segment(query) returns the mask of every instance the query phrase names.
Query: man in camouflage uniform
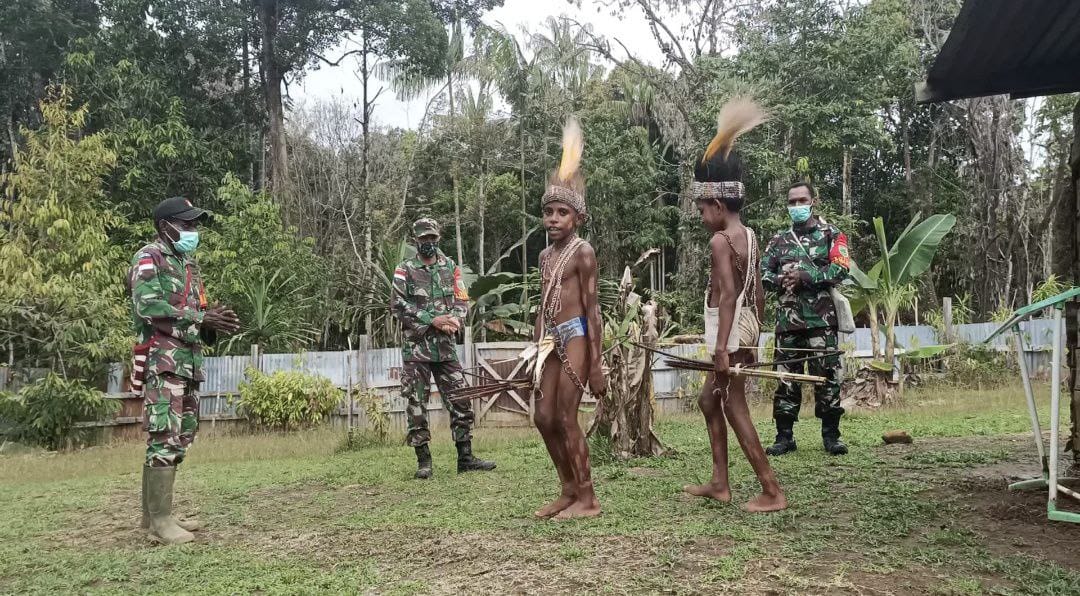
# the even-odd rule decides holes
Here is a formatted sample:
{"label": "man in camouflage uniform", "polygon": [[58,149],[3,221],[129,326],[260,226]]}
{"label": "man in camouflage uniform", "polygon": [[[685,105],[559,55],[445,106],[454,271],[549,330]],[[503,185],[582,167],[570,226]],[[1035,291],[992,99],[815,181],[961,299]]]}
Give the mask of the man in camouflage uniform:
{"label": "man in camouflage uniform", "polygon": [[[816,416],[821,419],[823,444],[827,452],[834,455],[847,454],[847,448],[840,438],[839,422],[844,411],[840,404],[842,371],[838,347],[838,321],[830,290],[845,279],[850,265],[846,237],[837,227],[812,214],[815,197],[813,186],[802,182],[789,188],[787,201],[793,227],[775,234],[762,257],[762,282],[767,291],[778,293],[775,361],[783,361],[814,356],[814,349],[833,354],[805,362],[810,374],[827,378],[825,385],[814,387]],[[766,450],[771,455],[781,455],[797,449],[792,427],[798,418],[802,396],[801,385],[780,383],[774,397],[774,417],[777,429],[776,442]],[[777,368],[791,372],[803,372],[803,362]]]}
{"label": "man in camouflage uniform", "polygon": [[443,404],[450,416],[452,433],[458,452],[458,472],[495,469],[495,463],[475,458],[472,454],[471,429],[475,417],[469,400],[451,401],[447,399],[448,392],[463,387],[466,383],[457,355],[455,338],[464,323],[468,310],[468,297],[459,267],[437,248],[440,236],[438,223],[431,219],[423,218],[414,222],[413,231],[418,256],[399,264],[394,273],[391,310],[402,326],[404,337],[402,352],[401,394],[408,399],[408,442],[415,450],[419,467],[414,477],[421,479],[430,478],[433,472],[429,444],[431,436],[428,426],[427,407],[433,375],[442,397]]}
{"label": "man in camouflage uniform", "polygon": [[156,240],[140,249],[132,259],[128,277],[128,288],[131,297],[133,326],[138,340],[133,351],[131,384],[133,393],[144,398],[144,427],[148,435],[142,490],[143,526],[153,540],[169,544],[189,542],[195,538],[190,532],[199,529],[199,522],[179,520],[172,515],[173,488],[177,466],[181,463],[197,432],[199,404],[196,392],[202,379],[202,344],[214,341],[217,332],[233,332],[240,322],[232,311],[220,306],[207,307],[204,287],[196,264],[191,256],[198,243],[198,225],[210,215],[181,196],[163,200],[154,210],[154,220],[158,235]]}

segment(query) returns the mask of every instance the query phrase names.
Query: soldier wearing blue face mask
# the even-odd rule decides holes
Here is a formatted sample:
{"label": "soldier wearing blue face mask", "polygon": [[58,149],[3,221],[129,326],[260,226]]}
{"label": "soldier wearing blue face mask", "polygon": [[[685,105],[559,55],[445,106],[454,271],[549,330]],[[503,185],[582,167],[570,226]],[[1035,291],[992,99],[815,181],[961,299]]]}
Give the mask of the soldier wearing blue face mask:
{"label": "soldier wearing blue face mask", "polygon": [[[815,387],[815,415],[821,419],[823,444],[827,452],[834,455],[847,454],[847,447],[840,438],[839,422],[844,410],[840,405],[841,371],[840,357],[836,352],[838,345],[838,317],[830,291],[847,277],[850,265],[846,236],[836,227],[813,213],[816,197],[812,184],[798,183],[788,190],[787,205],[792,227],[776,233],[761,259],[763,288],[778,295],[775,359],[779,361],[808,357],[816,350],[829,354],[805,363],[811,375],[826,377],[826,384]],[[774,417],[777,428],[776,442],[766,450],[771,455],[781,455],[797,449],[792,429],[798,417],[802,398],[800,385],[780,383],[774,397]],[[802,372],[803,363],[777,367],[792,372]]]}

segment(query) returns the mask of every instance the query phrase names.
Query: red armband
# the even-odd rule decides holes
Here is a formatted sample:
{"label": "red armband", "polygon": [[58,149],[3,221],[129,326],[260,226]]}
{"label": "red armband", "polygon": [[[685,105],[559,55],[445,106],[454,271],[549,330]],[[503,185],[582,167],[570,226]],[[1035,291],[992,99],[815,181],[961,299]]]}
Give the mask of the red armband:
{"label": "red armband", "polygon": [[850,269],[850,258],[847,245],[846,235],[840,232],[834,240],[829,255],[830,263],[835,264],[846,269]]}
{"label": "red armband", "polygon": [[460,267],[456,267],[454,271],[454,294],[456,299],[464,301],[469,301],[469,296],[467,290],[464,285]]}

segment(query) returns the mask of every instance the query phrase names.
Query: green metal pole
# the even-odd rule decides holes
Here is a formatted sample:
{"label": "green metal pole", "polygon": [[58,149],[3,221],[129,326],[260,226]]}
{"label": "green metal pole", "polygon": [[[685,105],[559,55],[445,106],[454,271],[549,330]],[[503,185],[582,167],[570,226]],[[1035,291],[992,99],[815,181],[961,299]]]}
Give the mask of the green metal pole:
{"label": "green metal pole", "polygon": [[1036,445],[1041,476],[1040,478],[1026,480],[1009,485],[1010,490],[1042,489],[1047,487],[1046,477],[1047,473],[1047,461],[1044,448],[1041,429],[1029,371],[1026,360],[1021,330],[1019,321],[1013,328],[1013,332],[1018,363],[1020,370],[1032,428],[1033,436]]}
{"label": "green metal pole", "polygon": [[[1053,351],[1051,396],[1050,431],[1049,473],[1048,477],[1049,493],[1047,509],[1049,519],[1053,520],[1080,523],[1080,514],[1056,510],[1056,503],[1058,488],[1058,471],[1060,423],[1060,406],[1061,364],[1062,350],[1061,341],[1064,303],[1055,305],[1053,341]],[[1072,495],[1072,491],[1067,492]]]}

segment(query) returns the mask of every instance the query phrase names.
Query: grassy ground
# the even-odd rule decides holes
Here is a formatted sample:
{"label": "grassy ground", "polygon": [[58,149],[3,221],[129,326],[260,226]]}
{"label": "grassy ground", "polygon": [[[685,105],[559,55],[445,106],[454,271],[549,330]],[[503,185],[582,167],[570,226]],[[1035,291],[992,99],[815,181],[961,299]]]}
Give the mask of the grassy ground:
{"label": "grassy ground", "polygon": [[[196,511],[208,527],[194,544],[168,548],[151,546],[137,529],[140,448],[129,444],[58,455],[0,458],[0,593],[475,593],[627,593],[1080,594],[1080,527],[1045,521],[1045,493],[1006,493],[1006,478],[1036,473],[1022,396],[1018,389],[977,392],[941,390],[908,393],[909,406],[845,420],[845,434],[853,454],[833,459],[822,454],[816,420],[798,425],[799,452],[774,462],[792,505],[788,511],[760,516],[682,496],[680,486],[708,478],[708,446],[702,422],[693,415],[663,420],[657,433],[679,453],[674,457],[619,463],[594,455],[594,475],[605,514],[596,519],[559,523],[532,520],[531,511],[554,495],[557,481],[537,436],[528,431],[478,430],[477,452],[500,462],[496,473],[453,475],[453,449],[444,436],[435,446],[436,479],[414,482],[411,450],[397,446],[338,453],[341,437],[326,431],[281,436],[209,437],[197,443],[178,480],[181,511]],[[732,480],[736,500],[750,499],[758,485],[735,446]],[[911,446],[881,446],[880,433],[895,428],[908,429],[917,439]],[[768,413],[758,409],[759,431],[769,437]]]}

